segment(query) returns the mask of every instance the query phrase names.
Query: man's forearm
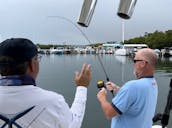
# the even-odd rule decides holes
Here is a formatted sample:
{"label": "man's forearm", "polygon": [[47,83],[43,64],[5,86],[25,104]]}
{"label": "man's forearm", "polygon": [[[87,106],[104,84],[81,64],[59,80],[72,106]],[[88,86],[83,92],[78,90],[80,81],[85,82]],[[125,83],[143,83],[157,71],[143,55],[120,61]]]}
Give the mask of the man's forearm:
{"label": "man's forearm", "polygon": [[80,128],[82,123],[85,112],[86,103],[87,97],[87,88],[82,86],[78,86],[76,89],[75,97],[71,107],[71,110],[73,117],[70,128]]}

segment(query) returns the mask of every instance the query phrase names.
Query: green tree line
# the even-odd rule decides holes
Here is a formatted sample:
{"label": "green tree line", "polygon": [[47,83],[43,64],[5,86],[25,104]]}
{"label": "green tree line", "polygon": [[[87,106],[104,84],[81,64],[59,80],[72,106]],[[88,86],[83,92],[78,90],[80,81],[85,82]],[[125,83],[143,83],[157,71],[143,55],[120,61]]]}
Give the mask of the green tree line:
{"label": "green tree line", "polygon": [[155,48],[160,49],[161,49],[165,47],[172,47],[172,30],[168,30],[164,32],[160,31],[157,31],[157,30],[153,33],[151,33],[145,32],[144,36],[137,37],[127,40],[126,39],[124,43],[129,44],[139,44],[143,43],[148,45],[150,48],[157,49]]}
{"label": "green tree line", "polygon": [[[160,31],[156,31],[152,33],[145,32],[145,34],[143,36],[137,37],[127,40],[124,41],[125,44],[147,44],[150,48],[157,49],[163,49],[165,47],[172,47],[172,30],[168,30],[164,32]],[[64,46],[66,45],[60,45],[44,44],[46,45],[42,44],[38,44],[36,45],[42,49],[48,49],[52,47],[56,48],[57,47],[68,47],[68,45]],[[91,44],[87,44],[93,47],[97,47],[102,45],[104,43],[95,43]],[[111,42],[115,42],[117,41],[113,41]],[[108,43],[107,41],[106,43]]]}
{"label": "green tree line", "polygon": [[44,49],[49,49],[53,47],[55,48],[60,47],[65,47],[65,45],[60,45],[48,44],[38,44],[40,43],[36,44],[39,48]]}

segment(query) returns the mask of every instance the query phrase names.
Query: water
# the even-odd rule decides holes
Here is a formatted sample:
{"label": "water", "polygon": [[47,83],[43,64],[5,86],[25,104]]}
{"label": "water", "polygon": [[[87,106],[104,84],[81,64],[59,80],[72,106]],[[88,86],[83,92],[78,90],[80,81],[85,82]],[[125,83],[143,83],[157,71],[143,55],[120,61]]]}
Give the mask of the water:
{"label": "water", "polygon": [[[96,96],[98,91],[96,84],[97,80],[107,80],[101,66],[98,60],[97,55],[50,55],[48,56],[44,55],[40,63],[40,72],[37,80],[38,86],[42,87],[42,88],[57,92],[61,94],[65,97],[67,104],[71,105],[74,97],[75,91],[74,75],[75,71],[81,69],[83,63],[88,63],[92,65],[92,73],[93,75],[91,83],[88,89],[88,99],[86,108],[86,112],[84,118],[82,128],[92,128],[94,125],[94,128],[110,128],[110,120],[106,119],[102,111],[99,103]],[[99,55],[104,65],[109,78],[113,82],[120,86],[124,84],[128,80],[134,79],[133,70],[133,65],[132,58],[127,57],[123,56],[107,55]],[[170,80],[172,77],[172,58],[166,58],[168,59],[162,58],[159,62],[156,69],[155,74],[159,87],[158,103],[157,106],[156,113],[158,112],[162,113],[164,110],[168,93],[169,86]],[[171,118],[169,124],[170,127],[172,127],[172,113]],[[111,101],[111,93],[109,93],[108,96],[109,101]]]}

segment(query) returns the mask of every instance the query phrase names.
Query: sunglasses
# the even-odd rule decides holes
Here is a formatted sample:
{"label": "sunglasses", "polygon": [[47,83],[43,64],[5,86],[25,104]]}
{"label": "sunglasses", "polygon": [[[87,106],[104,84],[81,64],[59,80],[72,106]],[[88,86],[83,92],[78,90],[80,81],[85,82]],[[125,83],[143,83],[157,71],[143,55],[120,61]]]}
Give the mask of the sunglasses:
{"label": "sunglasses", "polygon": [[40,62],[42,57],[41,55],[37,55],[33,58],[36,60],[38,60],[38,62]]}
{"label": "sunglasses", "polygon": [[42,57],[41,55],[37,55],[37,59],[39,63],[40,62]]}
{"label": "sunglasses", "polygon": [[136,63],[140,61],[145,61],[146,62],[148,61],[142,60],[138,60],[134,59],[133,62]]}

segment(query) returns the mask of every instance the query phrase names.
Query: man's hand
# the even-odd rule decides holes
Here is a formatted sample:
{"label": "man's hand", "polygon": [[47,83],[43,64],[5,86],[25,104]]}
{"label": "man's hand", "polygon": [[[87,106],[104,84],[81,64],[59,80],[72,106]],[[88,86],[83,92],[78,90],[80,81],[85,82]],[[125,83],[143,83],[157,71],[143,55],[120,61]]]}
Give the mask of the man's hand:
{"label": "man's hand", "polygon": [[121,88],[115,84],[111,82],[107,82],[106,85],[107,90],[112,91],[112,89],[115,93],[116,92]]}
{"label": "man's hand", "polygon": [[89,63],[88,65],[84,64],[83,63],[82,68],[80,74],[79,72],[75,72],[75,82],[77,86],[83,86],[88,87],[91,80],[92,75],[91,70],[91,66]]}
{"label": "man's hand", "polygon": [[106,101],[106,97],[107,93],[106,89],[104,87],[97,93],[97,97],[100,102],[101,103],[105,101]]}
{"label": "man's hand", "polygon": [[107,118],[107,119],[111,119],[115,116],[118,115],[118,114],[112,106],[110,102],[108,102],[106,98],[107,94],[107,90],[103,87],[97,94],[97,97],[101,105],[102,109],[104,113]]}

